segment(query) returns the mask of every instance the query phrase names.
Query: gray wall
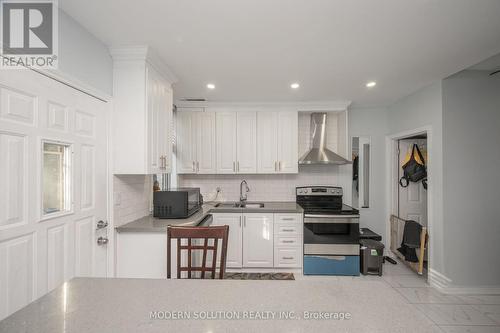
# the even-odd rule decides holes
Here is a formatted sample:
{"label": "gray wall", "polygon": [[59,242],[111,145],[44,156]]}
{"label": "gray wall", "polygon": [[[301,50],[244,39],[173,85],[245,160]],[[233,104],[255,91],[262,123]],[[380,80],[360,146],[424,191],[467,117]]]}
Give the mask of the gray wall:
{"label": "gray wall", "polygon": [[349,135],[352,137],[370,137],[371,141],[370,154],[371,159],[370,196],[370,208],[360,208],[360,226],[369,228],[375,232],[383,236],[383,241],[387,247],[389,245],[385,236],[387,219],[386,216],[386,202],[385,191],[386,185],[385,158],[385,138],[387,134],[388,121],[386,108],[381,108],[355,109],[349,109]]}
{"label": "gray wall", "polygon": [[433,220],[429,228],[431,253],[430,262],[430,268],[440,273],[444,274],[443,258],[444,254],[443,243],[443,164],[442,154],[443,152],[442,135],[442,87],[441,80],[422,89],[390,106],[388,112],[388,133],[392,135],[422,127],[431,127],[431,134],[428,139],[432,150],[432,154],[429,158],[429,172],[432,176],[429,180],[429,189],[432,189],[432,197],[430,198],[429,213],[429,217],[433,215]]}
{"label": "gray wall", "polygon": [[112,96],[112,59],[109,54],[107,46],[90,33],[63,11],[59,9],[59,68],[55,72],[64,76],[76,79],[95,89]]}
{"label": "gray wall", "polygon": [[500,218],[498,204],[500,189],[500,75],[489,77],[487,72],[477,71],[465,71],[443,81],[443,119],[444,199],[444,236],[443,241],[446,260],[445,275],[452,280],[453,286],[488,286],[500,284],[500,272],[498,244],[500,240]]}

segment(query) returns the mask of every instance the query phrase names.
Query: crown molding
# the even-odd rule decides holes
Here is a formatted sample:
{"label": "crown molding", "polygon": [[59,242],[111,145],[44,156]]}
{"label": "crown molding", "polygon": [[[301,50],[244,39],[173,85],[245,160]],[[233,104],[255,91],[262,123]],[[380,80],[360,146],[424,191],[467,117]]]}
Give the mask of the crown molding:
{"label": "crown molding", "polygon": [[156,69],[167,81],[171,84],[178,82],[178,78],[168,66],[154,50],[150,47],[146,45],[129,45],[125,46],[114,46],[109,48],[109,52],[112,57],[114,62],[127,61],[137,61],[146,62]]}
{"label": "crown molding", "polygon": [[215,102],[211,101],[195,102],[176,100],[175,105],[180,108],[281,108],[292,109],[303,112],[322,111],[345,111],[350,105],[352,101],[319,101],[297,102]]}

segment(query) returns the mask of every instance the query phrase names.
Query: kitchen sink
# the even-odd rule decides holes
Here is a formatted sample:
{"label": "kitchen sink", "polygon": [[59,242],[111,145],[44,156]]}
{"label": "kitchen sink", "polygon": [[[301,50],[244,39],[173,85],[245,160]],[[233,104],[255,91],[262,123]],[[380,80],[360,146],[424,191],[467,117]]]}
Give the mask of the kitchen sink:
{"label": "kitchen sink", "polygon": [[260,208],[264,208],[264,203],[249,203],[233,202],[229,202],[227,203],[218,203],[214,206],[217,208],[244,208],[251,209]]}
{"label": "kitchen sink", "polygon": [[245,203],[241,204],[241,207],[244,208],[252,209],[255,208],[264,208],[264,203]]}

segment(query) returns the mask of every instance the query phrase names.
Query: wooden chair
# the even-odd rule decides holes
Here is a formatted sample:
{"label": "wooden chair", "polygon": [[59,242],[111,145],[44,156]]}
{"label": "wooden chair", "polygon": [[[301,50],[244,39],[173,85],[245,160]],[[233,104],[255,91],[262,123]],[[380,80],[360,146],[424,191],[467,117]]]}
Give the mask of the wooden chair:
{"label": "wooden chair", "polygon": [[[177,278],[181,279],[181,272],[187,272],[187,278],[192,279],[192,272],[201,272],[201,279],[205,279],[205,272],[211,272],[211,278],[214,279],[216,275],[217,262],[218,240],[222,238],[222,244],[219,274],[219,279],[223,279],[225,270],[227,251],[227,246],[229,226],[184,227],[169,226],[167,229],[167,278],[171,278],[171,239],[177,239]],[[192,250],[203,250],[202,267],[192,267]],[[187,250],[188,254],[187,259],[187,267],[181,266],[181,250]],[[211,265],[207,267],[207,254],[208,250],[212,250],[212,260]],[[198,239],[203,240],[204,245],[192,245],[192,239]],[[183,239],[187,239],[187,245],[181,245]],[[213,245],[208,245],[210,239],[213,239]]]}

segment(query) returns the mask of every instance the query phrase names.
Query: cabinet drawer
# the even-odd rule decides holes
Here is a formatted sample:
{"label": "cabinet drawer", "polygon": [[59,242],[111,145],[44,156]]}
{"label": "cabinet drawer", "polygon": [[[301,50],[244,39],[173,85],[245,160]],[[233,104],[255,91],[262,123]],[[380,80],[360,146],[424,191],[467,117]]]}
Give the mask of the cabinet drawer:
{"label": "cabinet drawer", "polygon": [[302,224],[302,215],[300,214],[275,214],[275,222],[280,222],[292,224]]}
{"label": "cabinet drawer", "polygon": [[274,228],[276,236],[277,235],[301,235],[303,232],[302,228],[304,228],[302,224],[291,223],[285,222],[276,222]]}
{"label": "cabinet drawer", "polygon": [[276,235],[274,241],[274,245],[277,246],[300,246],[302,245],[301,238],[300,236],[282,236]]}
{"label": "cabinet drawer", "polygon": [[300,267],[301,263],[301,251],[300,247],[291,247],[289,248],[285,247],[275,248],[274,255],[274,267]]}

